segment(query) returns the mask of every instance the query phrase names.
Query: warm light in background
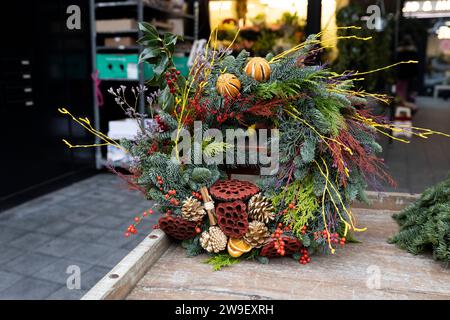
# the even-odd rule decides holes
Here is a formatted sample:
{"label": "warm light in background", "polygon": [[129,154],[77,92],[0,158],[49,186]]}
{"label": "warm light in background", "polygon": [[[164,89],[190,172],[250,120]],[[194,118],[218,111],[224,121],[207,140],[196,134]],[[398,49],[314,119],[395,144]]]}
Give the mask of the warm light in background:
{"label": "warm light in background", "polygon": [[[251,19],[252,19],[259,15],[264,14],[266,23],[269,24],[277,23],[284,12],[297,13],[300,20],[306,20],[307,14],[307,0],[247,0],[247,8],[246,21],[247,25],[252,25]],[[231,18],[237,18],[237,13],[235,8],[237,1],[235,0],[225,0],[221,1],[209,1],[210,15],[210,21],[211,27],[214,27],[221,23],[224,19]]]}

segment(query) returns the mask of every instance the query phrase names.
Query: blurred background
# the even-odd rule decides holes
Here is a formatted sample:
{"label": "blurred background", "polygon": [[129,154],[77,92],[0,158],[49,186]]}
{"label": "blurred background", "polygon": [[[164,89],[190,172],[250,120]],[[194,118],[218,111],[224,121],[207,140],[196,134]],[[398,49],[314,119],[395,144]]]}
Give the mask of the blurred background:
{"label": "blurred background", "polygon": [[[2,42],[0,57],[0,127],[3,149],[1,157],[2,177],[0,187],[0,298],[78,299],[141,240],[146,231],[131,239],[123,238],[123,232],[135,216],[151,206],[139,196],[130,191],[106,169],[107,163],[119,168],[130,159],[113,149],[69,149],[62,141],[63,137],[75,144],[93,144],[93,136],[69,118],[60,114],[56,109],[65,107],[76,116],[88,117],[95,128],[115,139],[134,136],[136,128],[124,119],[123,113],[107,90],[121,85],[134,86],[145,83],[153,70],[137,63],[141,47],[135,43],[139,36],[137,21],[146,21],[155,25],[161,32],[168,31],[184,36],[184,41],[177,47],[175,62],[181,72],[187,73],[190,51],[197,40],[208,38],[212,28],[218,26],[218,38],[222,46],[229,46],[239,28],[240,32],[232,47],[233,51],[248,50],[254,55],[264,56],[269,53],[278,53],[305,40],[309,34],[323,32],[322,38],[329,44],[318,57],[318,63],[325,63],[336,72],[351,70],[369,71],[401,61],[417,60],[419,64],[409,64],[367,75],[358,85],[358,89],[387,94],[394,97],[389,104],[372,103],[378,114],[401,125],[423,127],[450,133],[450,0],[420,1],[388,0],[227,0],[220,1],[146,0],[99,1],[95,0],[21,0],[4,3],[0,12],[0,34]],[[410,136],[411,143],[405,144],[383,136],[379,138],[384,148],[383,158],[398,186],[370,186],[372,190],[417,193],[445,178],[450,168],[450,140],[437,135],[426,140]],[[82,286],[75,290],[68,289],[66,268],[70,265],[80,266],[82,273]],[[336,38],[351,34],[374,38],[370,41],[340,40]],[[338,30],[337,26],[359,26],[361,30]],[[157,219],[154,215],[146,226],[150,229]]]}

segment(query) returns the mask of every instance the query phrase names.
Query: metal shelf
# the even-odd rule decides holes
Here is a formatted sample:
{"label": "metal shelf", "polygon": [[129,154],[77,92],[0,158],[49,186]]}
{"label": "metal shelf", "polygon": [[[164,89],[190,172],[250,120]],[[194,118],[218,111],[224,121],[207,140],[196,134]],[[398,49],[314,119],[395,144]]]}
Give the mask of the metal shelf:
{"label": "metal shelf", "polygon": [[137,82],[140,80],[138,79],[132,79],[122,78],[124,79],[116,78],[99,78],[100,81],[112,81],[129,82]]}
{"label": "metal shelf", "polygon": [[101,2],[95,3],[95,7],[98,8],[112,7],[131,6],[136,6],[138,5],[138,1],[113,1],[109,2]]}
{"label": "metal shelf", "polygon": [[[146,8],[154,10],[167,15],[173,18],[181,18],[190,19],[194,20],[194,15],[188,14],[187,14],[183,12],[172,11],[171,9],[162,7],[155,5],[144,3],[142,3],[144,9]],[[95,4],[96,9],[97,8],[103,8],[124,7],[137,6],[139,3],[139,1],[113,1],[111,2],[100,2]]]}
{"label": "metal shelf", "polygon": [[137,29],[129,29],[131,30],[113,31],[103,31],[96,33],[99,35],[104,35],[106,36],[120,34],[136,34],[140,31]]}
{"label": "metal shelf", "polygon": [[194,15],[187,14],[182,12],[171,11],[171,9],[160,7],[154,5],[148,4],[144,4],[145,9],[146,8],[149,8],[166,14],[170,16],[175,18],[177,17],[179,18],[194,19]]}
{"label": "metal shelf", "polygon": [[114,47],[102,46],[98,46],[97,49],[97,51],[137,51],[141,48],[138,46],[124,46]]}
{"label": "metal shelf", "polygon": [[[160,15],[169,18],[192,19],[194,27],[193,32],[194,36],[183,36],[186,41],[193,41],[198,33],[198,1],[194,1],[194,9],[195,15],[189,14],[182,12],[175,12],[169,9],[150,4],[144,3],[144,0],[115,1],[101,2],[97,2],[94,0],[89,0],[90,19],[91,29],[91,57],[93,70],[96,70],[96,54],[100,51],[113,52],[134,51],[140,54],[144,48],[138,45],[134,46],[118,47],[97,46],[97,38],[101,37],[123,35],[132,35],[138,38],[142,38],[142,30],[134,29],[120,31],[102,32],[97,32],[96,27],[96,16],[97,10],[102,10],[102,18],[110,19],[113,18],[119,19],[122,13],[128,17],[133,14],[133,18],[137,21],[144,21],[146,17],[152,13],[156,16]],[[139,64],[139,79],[118,79],[112,78],[100,79],[101,81],[110,82],[124,82],[137,83],[140,85],[145,85],[143,65]],[[94,110],[94,128],[100,132],[100,109],[94,96],[94,101],[93,106]],[[95,152],[96,168],[101,169],[105,164],[101,150],[98,146]],[[143,92],[138,107],[140,113],[145,113],[145,101]],[[96,136],[95,141],[96,145],[100,143],[100,139]],[[93,91],[97,90],[95,83],[93,81]],[[105,8],[118,8],[109,10]],[[125,10],[128,8],[133,10]]]}

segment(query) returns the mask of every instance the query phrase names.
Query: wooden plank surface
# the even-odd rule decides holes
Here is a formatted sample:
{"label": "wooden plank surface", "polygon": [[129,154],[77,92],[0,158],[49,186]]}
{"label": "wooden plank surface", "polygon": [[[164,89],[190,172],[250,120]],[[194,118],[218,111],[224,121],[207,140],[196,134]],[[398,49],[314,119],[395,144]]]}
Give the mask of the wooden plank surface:
{"label": "wooden plank surface", "polygon": [[202,263],[208,256],[202,255],[189,259],[179,244],[172,244],[156,263],[152,266],[127,297],[127,299],[450,299],[450,270],[445,269],[438,263],[426,256],[414,256],[387,243],[386,239],[396,232],[397,226],[391,216],[394,211],[366,209],[353,209],[358,218],[358,225],[368,227],[366,232],[358,234],[361,244],[348,244],[344,250],[338,250],[335,255],[323,256],[312,256],[312,262],[307,265],[301,265],[291,258],[283,258],[271,259],[270,264],[266,265],[251,261],[245,261],[227,268],[214,272],[209,265]]}
{"label": "wooden plank surface", "polygon": [[162,230],[153,230],[142,242],[125,257],[92,288],[80,299],[83,300],[117,300],[124,299],[146,272],[161,256],[169,247],[171,242]]}

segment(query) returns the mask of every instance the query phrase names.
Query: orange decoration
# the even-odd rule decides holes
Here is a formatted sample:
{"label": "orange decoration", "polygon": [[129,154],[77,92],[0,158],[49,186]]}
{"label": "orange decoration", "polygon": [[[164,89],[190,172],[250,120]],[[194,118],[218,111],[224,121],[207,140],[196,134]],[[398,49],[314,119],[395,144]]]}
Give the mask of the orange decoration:
{"label": "orange decoration", "polygon": [[251,251],[252,247],[252,246],[248,244],[241,238],[230,238],[229,240],[229,244],[232,249],[237,251],[241,251],[244,253]]}
{"label": "orange decoration", "polygon": [[231,238],[230,237],[227,246],[227,250],[230,255],[231,256],[236,258],[241,256],[244,253],[251,251],[252,247],[253,246],[248,245],[243,239]]}
{"label": "orange decoration", "polygon": [[263,58],[259,57],[255,57],[250,59],[245,68],[245,71],[247,75],[253,78],[257,81],[261,82],[262,81],[267,81],[270,77],[270,75],[271,71],[269,63]]}
{"label": "orange decoration", "polygon": [[240,93],[241,84],[239,79],[234,75],[229,73],[226,73],[219,76],[216,83],[216,88],[219,94],[223,96],[237,97]]}

